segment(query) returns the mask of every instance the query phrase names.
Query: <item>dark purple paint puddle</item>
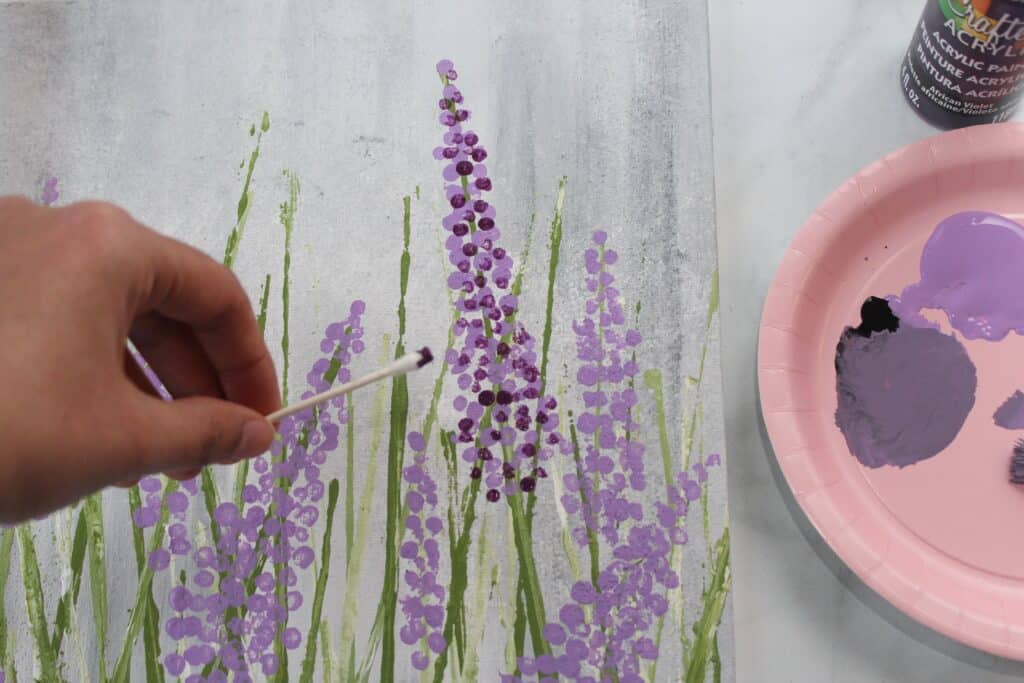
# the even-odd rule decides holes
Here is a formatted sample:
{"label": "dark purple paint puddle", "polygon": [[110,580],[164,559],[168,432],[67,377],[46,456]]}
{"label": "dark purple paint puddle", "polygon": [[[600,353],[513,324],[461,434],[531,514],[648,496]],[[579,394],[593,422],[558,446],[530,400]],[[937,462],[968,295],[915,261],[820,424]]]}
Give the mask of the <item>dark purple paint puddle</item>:
{"label": "dark purple paint puddle", "polygon": [[857,328],[846,327],[840,338],[835,358],[838,404],[835,418],[850,450],[864,466],[875,468],[887,465],[906,467],[938,454],[953,442],[975,402],[976,371],[963,346],[956,338],[931,327],[910,326],[897,317],[885,300],[873,297],[865,302],[861,310],[862,322]]}
{"label": "dark purple paint puddle", "polygon": [[1007,429],[1024,429],[1024,393],[1017,389],[995,412],[993,418],[996,425]]}
{"label": "dark purple paint puddle", "polygon": [[[924,309],[943,310],[952,328],[966,339],[999,342],[1011,332],[1024,335],[1024,226],[992,212],[970,211],[952,215],[939,223],[922,250],[919,281],[906,287],[900,295],[867,299],[861,312],[861,325],[843,331],[836,352],[838,408],[835,419],[852,453],[867,467],[908,466],[942,452],[957,435],[974,404],[977,382],[976,371],[960,341],[920,315]],[[1024,392],[1018,391],[999,407],[992,418],[999,427],[1024,430]]]}

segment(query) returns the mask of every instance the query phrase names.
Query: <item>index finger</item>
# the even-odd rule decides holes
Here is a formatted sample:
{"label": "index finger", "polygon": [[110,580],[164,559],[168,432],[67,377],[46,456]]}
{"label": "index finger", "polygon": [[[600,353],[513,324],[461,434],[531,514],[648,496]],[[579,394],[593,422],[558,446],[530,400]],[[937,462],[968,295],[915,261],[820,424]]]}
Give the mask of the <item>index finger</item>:
{"label": "index finger", "polygon": [[279,408],[281,403],[280,392],[272,358],[264,342],[248,297],[234,274],[227,268],[200,251],[178,241],[147,230],[143,262],[147,264],[148,277],[141,300],[141,309],[133,315],[154,312],[189,326],[214,369],[227,399],[247,406],[263,414],[268,414]]}

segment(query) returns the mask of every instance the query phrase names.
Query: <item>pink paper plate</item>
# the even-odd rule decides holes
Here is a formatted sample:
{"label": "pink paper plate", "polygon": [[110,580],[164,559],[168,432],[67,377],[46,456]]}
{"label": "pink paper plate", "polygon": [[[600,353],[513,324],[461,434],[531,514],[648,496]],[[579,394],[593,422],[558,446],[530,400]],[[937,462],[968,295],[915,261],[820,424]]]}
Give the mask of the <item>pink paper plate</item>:
{"label": "pink paper plate", "polygon": [[[924,243],[940,220],[962,210],[985,210],[1024,221],[1024,125],[1009,123],[952,131],[907,146],[870,165],[840,187],[802,227],[784,257],[766,298],[759,335],[758,372],[762,411],[777,459],[796,499],[827,543],[867,584],[908,615],[949,637],[994,654],[1024,661],[1024,488],[1007,483],[1011,444],[1024,434],[995,427],[991,416],[1002,401],[1024,385],[1024,338],[1012,333],[1000,343],[960,339],[977,368],[978,383],[975,406],[954,441],[940,454],[909,467],[867,469],[850,453],[833,417],[837,406],[834,360],[836,344],[844,327],[858,325],[861,303],[868,297],[895,294],[919,278],[919,261]],[[942,331],[951,331],[943,316]]]}

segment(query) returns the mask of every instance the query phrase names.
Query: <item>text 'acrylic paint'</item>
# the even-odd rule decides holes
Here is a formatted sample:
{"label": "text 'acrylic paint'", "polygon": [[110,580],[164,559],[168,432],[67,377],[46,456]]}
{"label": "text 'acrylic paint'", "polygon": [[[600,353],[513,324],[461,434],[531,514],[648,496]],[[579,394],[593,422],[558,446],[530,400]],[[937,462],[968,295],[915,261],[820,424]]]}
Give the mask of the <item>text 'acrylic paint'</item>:
{"label": "text 'acrylic paint'", "polygon": [[1024,86],[1024,0],[928,0],[903,61],[900,77],[903,90],[908,102],[931,124],[944,129],[1004,121],[1012,117]]}

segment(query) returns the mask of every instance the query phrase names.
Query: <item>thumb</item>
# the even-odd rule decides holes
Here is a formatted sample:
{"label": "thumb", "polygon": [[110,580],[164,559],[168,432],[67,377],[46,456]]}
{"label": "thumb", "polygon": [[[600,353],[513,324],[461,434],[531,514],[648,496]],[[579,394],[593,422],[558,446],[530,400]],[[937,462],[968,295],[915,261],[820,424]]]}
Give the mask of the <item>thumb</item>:
{"label": "thumb", "polygon": [[142,454],[131,457],[126,465],[141,471],[122,473],[133,476],[162,472],[181,471],[198,468],[211,464],[231,464],[267,451],[275,436],[275,429],[261,414],[240,404],[203,396],[194,396],[167,402],[154,398],[140,402],[146,406],[137,423],[143,431]]}

